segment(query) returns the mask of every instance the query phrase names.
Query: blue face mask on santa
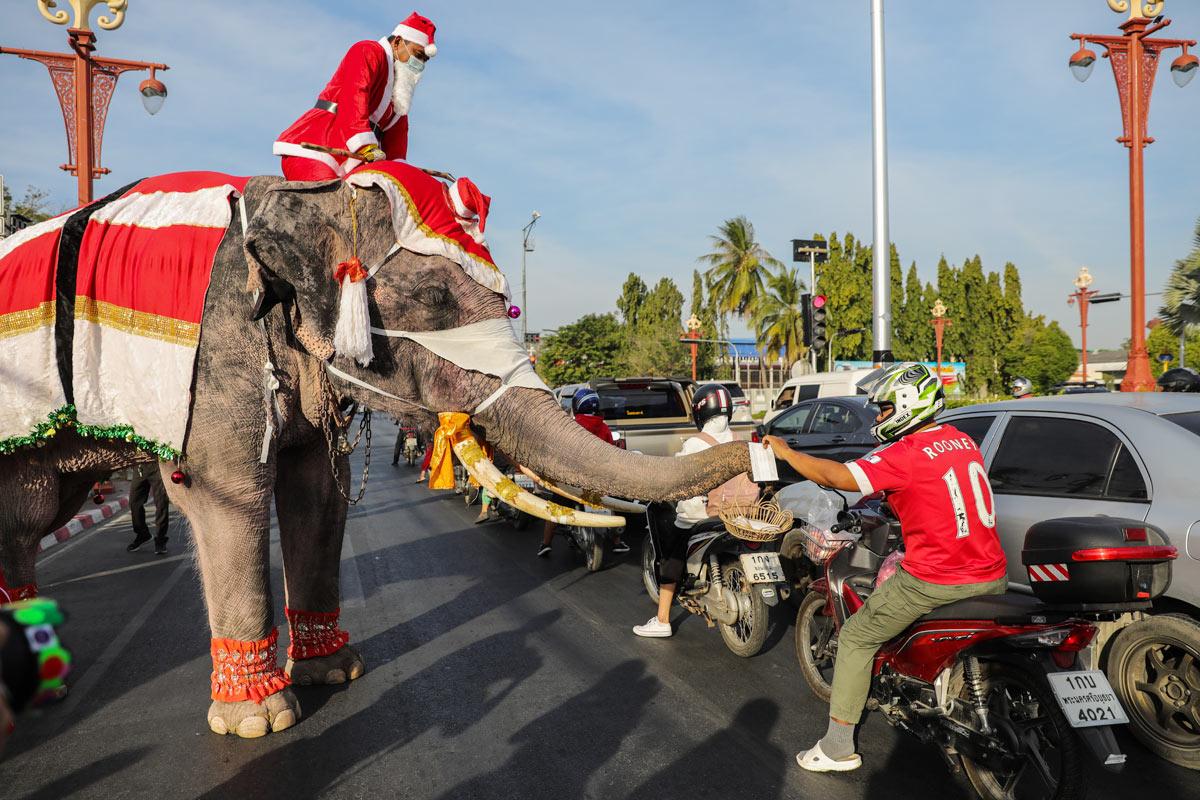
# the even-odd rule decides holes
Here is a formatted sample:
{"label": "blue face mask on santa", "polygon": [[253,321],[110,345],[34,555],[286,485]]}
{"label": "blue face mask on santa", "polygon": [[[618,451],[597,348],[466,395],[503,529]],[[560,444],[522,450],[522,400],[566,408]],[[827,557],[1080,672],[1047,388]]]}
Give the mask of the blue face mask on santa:
{"label": "blue face mask on santa", "polygon": [[423,72],[427,63],[411,54],[410,55],[407,61],[403,62],[406,67],[414,73],[419,74]]}

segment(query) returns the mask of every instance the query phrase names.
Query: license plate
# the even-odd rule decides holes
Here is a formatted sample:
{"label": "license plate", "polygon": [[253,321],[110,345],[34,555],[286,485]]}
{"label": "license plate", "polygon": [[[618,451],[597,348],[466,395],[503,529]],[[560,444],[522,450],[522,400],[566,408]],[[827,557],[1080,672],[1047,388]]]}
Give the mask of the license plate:
{"label": "license plate", "polygon": [[527,476],[521,473],[513,475],[513,480],[519,487],[528,491],[532,491],[536,488],[533,480]]}
{"label": "license plate", "polygon": [[605,507],[597,507],[585,504],[583,510],[589,513],[601,515],[612,515],[613,511]]}
{"label": "license plate", "polygon": [[1064,714],[1070,725],[1077,728],[1128,723],[1128,717],[1104,673],[1097,670],[1052,673],[1048,675],[1051,687]]}
{"label": "license plate", "polygon": [[740,558],[741,564],[748,581],[752,584],[763,583],[782,583],[785,579],[778,553],[772,552],[766,553],[742,554]]}
{"label": "license plate", "polygon": [[405,446],[411,448],[416,448],[417,444],[417,439],[414,437],[407,437],[405,440]]}

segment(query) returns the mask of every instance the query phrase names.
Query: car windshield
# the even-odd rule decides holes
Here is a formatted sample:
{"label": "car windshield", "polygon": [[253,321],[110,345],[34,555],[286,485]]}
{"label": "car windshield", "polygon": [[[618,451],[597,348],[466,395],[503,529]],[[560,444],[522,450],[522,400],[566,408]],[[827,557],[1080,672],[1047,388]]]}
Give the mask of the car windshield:
{"label": "car windshield", "polygon": [[724,385],[729,391],[732,398],[740,398],[745,397],[744,391],[740,385],[736,383],[725,383]]}
{"label": "car windshield", "polygon": [[671,384],[637,384],[614,384],[598,386],[597,390],[601,400],[601,413],[605,419],[612,420],[656,418],[688,417],[681,394]]}
{"label": "car windshield", "polygon": [[1196,435],[1200,436],[1200,412],[1186,412],[1184,413],[1164,414],[1163,418],[1183,428]]}

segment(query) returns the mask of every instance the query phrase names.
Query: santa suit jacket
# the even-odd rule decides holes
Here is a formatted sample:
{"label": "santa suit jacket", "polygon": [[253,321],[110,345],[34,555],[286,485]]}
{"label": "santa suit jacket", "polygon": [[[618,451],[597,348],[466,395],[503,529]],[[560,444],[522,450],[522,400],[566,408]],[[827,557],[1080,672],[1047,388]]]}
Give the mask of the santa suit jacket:
{"label": "santa suit jacket", "polygon": [[379,145],[389,159],[405,159],[407,154],[408,117],[397,115],[392,103],[394,68],[392,48],[388,39],[384,38],[378,41],[361,41],[351,46],[327,85],[318,96],[317,106],[307,111],[280,135],[273,148],[273,154],[313,159],[324,163],[341,176],[362,162],[357,159],[348,159],[302,148],[300,143],[311,143],[355,152],[367,144]]}

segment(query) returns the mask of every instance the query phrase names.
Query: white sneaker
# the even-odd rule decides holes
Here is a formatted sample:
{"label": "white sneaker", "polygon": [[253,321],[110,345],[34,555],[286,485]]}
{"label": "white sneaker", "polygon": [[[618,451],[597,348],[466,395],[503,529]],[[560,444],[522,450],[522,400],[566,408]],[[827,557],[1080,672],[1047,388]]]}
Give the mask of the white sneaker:
{"label": "white sneaker", "polygon": [[653,617],[644,624],[632,628],[633,632],[638,636],[650,638],[666,638],[672,636],[673,631],[670,624],[662,622],[656,617]]}
{"label": "white sneaker", "polygon": [[823,752],[819,742],[810,749],[797,754],[796,759],[798,765],[804,769],[813,772],[845,772],[854,770],[860,767],[862,763],[861,756],[857,753],[846,759],[838,760],[832,759]]}

